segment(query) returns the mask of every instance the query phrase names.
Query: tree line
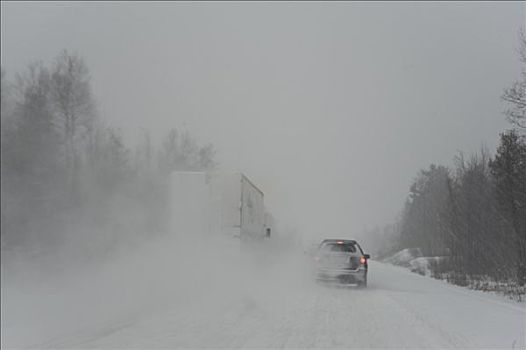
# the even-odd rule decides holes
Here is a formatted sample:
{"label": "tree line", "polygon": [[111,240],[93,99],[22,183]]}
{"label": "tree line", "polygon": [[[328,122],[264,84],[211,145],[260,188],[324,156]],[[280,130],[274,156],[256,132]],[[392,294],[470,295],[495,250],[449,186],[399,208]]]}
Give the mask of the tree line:
{"label": "tree line", "polygon": [[526,144],[514,129],[501,134],[500,144],[492,158],[485,149],[472,155],[467,159],[461,154],[455,158],[455,167],[451,169],[443,166],[431,165],[428,169],[420,171],[412,185],[399,222],[399,237],[397,249],[408,248],[419,248],[424,256],[433,257],[446,257],[432,266],[435,273],[449,273],[457,283],[465,283],[467,276],[489,276],[498,281],[512,279],[524,286],[526,279]]}
{"label": "tree line", "polygon": [[370,235],[384,240],[382,254],[386,255],[407,248],[417,248],[425,257],[439,257],[431,267],[435,276],[448,278],[455,283],[466,285],[469,278],[485,276],[495,281],[513,281],[523,287],[526,283],[526,137],[524,133],[526,129],[526,35],[520,31],[520,57],[523,67],[520,79],[504,92],[502,99],[510,104],[505,113],[513,128],[500,134],[500,142],[493,156],[486,148],[468,157],[461,153],[454,158],[454,167],[433,164],[418,173],[410,188],[410,192],[398,221],[382,230],[377,229],[370,231]]}
{"label": "tree line", "polygon": [[54,250],[65,245],[81,246],[86,255],[103,253],[110,250],[124,237],[139,237],[167,230],[167,175],[173,170],[211,170],[217,166],[213,144],[199,145],[189,132],[171,128],[158,147],[146,130],[133,148],[125,143],[120,132],[100,118],[91,85],[89,69],[81,56],[63,50],[49,66],[39,62],[30,64],[24,72],[16,74],[13,80],[8,81],[4,69],[1,75],[1,225],[2,249],[25,247]]}

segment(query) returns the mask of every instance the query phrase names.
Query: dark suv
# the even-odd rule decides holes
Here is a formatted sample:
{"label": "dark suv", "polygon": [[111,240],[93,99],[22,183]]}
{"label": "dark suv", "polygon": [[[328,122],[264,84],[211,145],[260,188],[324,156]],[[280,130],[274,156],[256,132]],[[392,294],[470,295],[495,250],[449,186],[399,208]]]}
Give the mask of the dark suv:
{"label": "dark suv", "polygon": [[314,257],[316,270],[316,280],[320,282],[329,282],[341,284],[356,284],[362,287],[367,287],[368,258],[370,258],[369,254],[365,254],[360,246],[355,240],[333,239],[326,239],[321,242]]}

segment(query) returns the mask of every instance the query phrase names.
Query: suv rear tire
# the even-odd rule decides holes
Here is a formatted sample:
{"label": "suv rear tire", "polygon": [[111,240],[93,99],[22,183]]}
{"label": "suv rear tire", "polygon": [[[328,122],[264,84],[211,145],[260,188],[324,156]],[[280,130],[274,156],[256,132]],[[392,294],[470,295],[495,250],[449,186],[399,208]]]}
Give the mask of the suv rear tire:
{"label": "suv rear tire", "polygon": [[363,281],[358,284],[359,287],[362,288],[366,288],[367,286],[367,274],[365,274]]}

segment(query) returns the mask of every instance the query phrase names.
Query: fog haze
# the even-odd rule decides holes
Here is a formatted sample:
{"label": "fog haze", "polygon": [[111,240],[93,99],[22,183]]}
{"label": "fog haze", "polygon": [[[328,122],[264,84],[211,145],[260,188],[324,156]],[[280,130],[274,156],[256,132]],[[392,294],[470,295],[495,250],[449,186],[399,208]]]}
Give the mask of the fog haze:
{"label": "fog haze", "polygon": [[435,349],[526,348],[526,6],[524,2],[66,2],[1,2],[1,237],[1,348],[26,349],[308,349]]}
{"label": "fog haze", "polygon": [[172,126],[186,128],[202,142],[211,142],[216,146],[221,169],[240,169],[265,191],[265,201],[278,220],[306,235],[356,235],[368,226],[392,221],[399,211],[415,173],[430,162],[448,164],[459,149],[469,153],[484,145],[494,149],[500,132],[508,126],[503,115],[502,91],[519,75],[520,68],[515,51],[518,28],[525,23],[525,4],[520,2],[448,3],[199,3],[195,2],[169,3],[6,3],[2,2],[2,66],[10,78],[34,60],[50,61],[63,48],[82,55],[90,68],[93,86],[101,116],[122,129],[127,139],[133,141],[143,127],[155,135],[162,135]]}

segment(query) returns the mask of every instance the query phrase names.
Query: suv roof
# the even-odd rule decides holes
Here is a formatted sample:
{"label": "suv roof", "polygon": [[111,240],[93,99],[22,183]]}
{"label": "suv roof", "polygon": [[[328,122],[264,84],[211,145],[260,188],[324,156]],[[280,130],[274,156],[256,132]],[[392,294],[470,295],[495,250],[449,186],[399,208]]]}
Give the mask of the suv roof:
{"label": "suv roof", "polygon": [[326,243],[333,242],[337,242],[350,243],[354,244],[358,243],[354,240],[344,239],[324,239],[321,243],[321,244]]}

